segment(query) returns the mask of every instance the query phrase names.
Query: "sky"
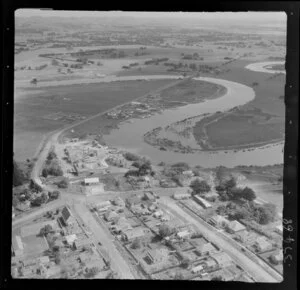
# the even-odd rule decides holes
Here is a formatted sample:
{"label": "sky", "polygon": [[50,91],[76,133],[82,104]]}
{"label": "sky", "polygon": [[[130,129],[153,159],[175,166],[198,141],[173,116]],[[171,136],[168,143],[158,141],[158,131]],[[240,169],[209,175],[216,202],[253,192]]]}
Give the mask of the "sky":
{"label": "sky", "polygon": [[56,16],[63,17],[92,17],[115,16],[129,16],[139,18],[155,18],[159,17],[170,18],[178,17],[182,18],[187,17],[191,18],[200,16],[204,19],[220,19],[220,17],[225,20],[227,19],[234,20],[232,19],[241,20],[262,20],[266,21],[270,20],[279,21],[286,21],[286,14],[283,12],[148,12],[110,11],[65,11],[30,9],[19,9],[15,11],[15,16],[18,17],[43,16],[42,17]]}

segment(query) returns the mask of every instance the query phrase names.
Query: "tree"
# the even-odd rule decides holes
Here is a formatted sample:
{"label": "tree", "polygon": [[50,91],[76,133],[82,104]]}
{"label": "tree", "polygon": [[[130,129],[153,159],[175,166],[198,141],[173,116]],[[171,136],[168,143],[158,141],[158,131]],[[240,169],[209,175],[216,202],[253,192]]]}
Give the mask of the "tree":
{"label": "tree", "polygon": [[34,192],[42,192],[42,190],[43,190],[41,186],[36,183],[36,182],[31,179],[29,184],[29,188]]}
{"label": "tree", "polygon": [[123,155],[125,159],[127,159],[129,161],[136,161],[140,159],[141,158],[137,155],[130,152],[125,152]]}
{"label": "tree", "polygon": [[42,175],[45,179],[48,175],[48,171],[47,168],[43,168],[42,173]]}
{"label": "tree", "polygon": [[159,235],[162,237],[167,237],[173,234],[174,233],[174,229],[169,226],[165,224],[161,224],[159,227]]}
{"label": "tree", "polygon": [[242,191],[242,198],[248,201],[252,201],[256,199],[256,195],[254,191],[250,188],[249,187],[245,187]]}
{"label": "tree", "polygon": [[132,250],[133,249],[137,249],[141,248],[141,240],[137,238],[135,239],[134,240],[131,245]]}
{"label": "tree", "polygon": [[19,186],[23,184],[26,180],[24,172],[21,170],[19,166],[15,160],[13,160],[13,186]]}
{"label": "tree", "polygon": [[49,161],[57,158],[57,157],[56,153],[52,150],[53,151],[50,151],[47,157],[48,162]]}
{"label": "tree", "polygon": [[49,198],[47,193],[45,192],[44,191],[41,195],[41,201],[42,203],[46,203],[47,202]]}
{"label": "tree", "polygon": [[69,180],[65,177],[60,181],[55,184],[60,188],[68,188],[69,184]]}
{"label": "tree", "polygon": [[227,209],[225,205],[220,205],[216,210],[216,212],[220,215],[225,215],[227,211]]}
{"label": "tree", "polygon": [[193,190],[194,194],[202,194],[210,191],[211,189],[211,188],[206,181],[202,180],[201,182],[199,179],[196,179],[191,182],[190,186]]}
{"label": "tree", "polygon": [[45,225],[42,229],[41,227],[39,234],[41,236],[45,236],[54,231],[53,230],[53,229],[51,225],[49,224]]}
{"label": "tree", "polygon": [[181,262],[181,266],[184,268],[188,268],[189,267],[191,262],[189,258],[188,257],[184,257]]}
{"label": "tree", "polygon": [[256,208],[254,211],[254,217],[259,224],[265,225],[269,223],[274,221],[276,214],[276,206],[272,204],[266,204]]}
{"label": "tree", "polygon": [[224,182],[224,185],[225,189],[227,192],[233,188],[237,187],[236,186],[236,181],[234,177],[231,177],[230,179]]}
{"label": "tree", "polygon": [[35,199],[31,201],[31,205],[34,206],[41,206],[43,202],[42,203],[42,198],[40,197],[36,197]]}
{"label": "tree", "polygon": [[48,193],[49,199],[51,200],[58,199],[60,195],[60,192],[56,190],[57,191],[49,192]]}

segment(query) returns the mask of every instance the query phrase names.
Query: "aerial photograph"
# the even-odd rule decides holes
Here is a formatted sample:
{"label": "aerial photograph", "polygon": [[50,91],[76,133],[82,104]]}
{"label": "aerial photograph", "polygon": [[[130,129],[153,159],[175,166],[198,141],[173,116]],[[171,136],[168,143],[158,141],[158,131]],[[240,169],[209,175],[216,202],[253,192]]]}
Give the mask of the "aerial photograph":
{"label": "aerial photograph", "polygon": [[38,9],[17,9],[15,13],[14,73],[13,178],[11,257],[11,276],[15,279],[111,279],[229,281],[279,283],[283,281],[283,182],[285,127],[285,104],[287,15],[283,12],[159,12],[42,10]]}

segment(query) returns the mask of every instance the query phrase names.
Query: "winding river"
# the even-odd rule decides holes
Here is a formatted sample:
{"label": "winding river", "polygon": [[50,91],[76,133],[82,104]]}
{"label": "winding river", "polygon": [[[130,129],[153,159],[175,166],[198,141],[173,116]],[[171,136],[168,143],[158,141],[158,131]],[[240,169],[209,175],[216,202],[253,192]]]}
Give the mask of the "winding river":
{"label": "winding river", "polygon": [[[112,130],[109,135],[105,136],[107,144],[142,155],[147,156],[152,160],[158,162],[162,161],[170,163],[185,161],[193,165],[199,165],[205,167],[214,167],[222,165],[228,167],[233,167],[239,165],[257,165],[262,166],[283,163],[283,153],[284,143],[271,144],[249,150],[239,151],[230,150],[211,152],[204,151],[195,153],[182,153],[167,151],[162,151],[144,142],[143,135],[147,132],[158,127],[164,127],[178,121],[191,117],[207,113],[214,113],[218,111],[227,111],[234,107],[243,105],[249,102],[255,98],[255,93],[253,89],[245,85],[227,80],[207,77],[196,77],[195,80],[205,81],[221,85],[226,87],[227,91],[224,95],[216,99],[207,100],[201,103],[195,104],[191,104],[175,109],[169,109],[145,119],[133,119],[132,122],[124,122],[119,125],[119,129]],[[247,65],[247,69],[272,73],[277,72],[273,70],[268,70],[267,66],[283,63],[281,62],[265,62],[263,63],[256,63],[251,66]],[[159,76],[149,76],[148,78],[156,78]],[[168,79],[171,76],[163,76]]]}

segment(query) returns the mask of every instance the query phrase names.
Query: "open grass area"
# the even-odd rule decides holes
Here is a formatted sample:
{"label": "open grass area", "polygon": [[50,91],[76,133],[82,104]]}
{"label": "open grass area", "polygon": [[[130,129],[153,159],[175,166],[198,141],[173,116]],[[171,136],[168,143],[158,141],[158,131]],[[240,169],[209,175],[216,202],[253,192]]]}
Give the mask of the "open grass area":
{"label": "open grass area", "polygon": [[162,100],[167,101],[178,101],[192,103],[196,103],[204,99],[214,98],[224,94],[226,92],[226,88],[219,85],[207,82],[201,81],[192,80],[188,79],[170,88],[166,89],[162,91],[160,96]]}
{"label": "open grass area", "polygon": [[[78,85],[51,87],[46,88],[39,94],[32,94],[30,93],[41,89],[26,90],[27,94],[19,100],[15,102],[14,135],[14,150],[16,153],[15,158],[18,160],[24,160],[32,157],[44,134],[46,134],[63,126],[101,112],[103,112],[116,106],[130,101],[151,91],[161,87],[173,81],[171,80],[152,80],[150,81],[132,81]],[[88,126],[84,124],[87,133],[94,130]],[[62,113],[58,119],[55,114],[59,112]],[[98,128],[99,120],[94,123]]]}
{"label": "open grass area", "polygon": [[284,121],[280,118],[275,118],[266,121],[267,117],[263,118],[256,115],[249,115],[243,114],[239,112],[239,114],[231,114],[224,117],[219,121],[210,123],[206,127],[206,131],[209,138],[209,142],[212,147],[226,147],[244,145],[253,143],[257,143],[280,139],[284,137]]}
{"label": "open grass area", "polygon": [[254,100],[241,107],[236,109],[233,114],[226,114],[209,116],[196,123],[193,129],[195,139],[202,144],[203,138],[207,139],[206,144],[208,144],[213,148],[231,149],[249,144],[253,144],[251,146],[266,144],[275,140],[279,140],[284,138],[285,122],[285,107],[283,99],[279,96],[284,95],[285,75],[279,75],[275,77],[271,74],[248,71],[243,68],[248,62],[239,60],[225,66],[230,70],[219,76],[222,78],[237,82],[250,86],[252,86],[253,82],[257,82],[258,86],[253,86],[256,95]]}

